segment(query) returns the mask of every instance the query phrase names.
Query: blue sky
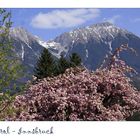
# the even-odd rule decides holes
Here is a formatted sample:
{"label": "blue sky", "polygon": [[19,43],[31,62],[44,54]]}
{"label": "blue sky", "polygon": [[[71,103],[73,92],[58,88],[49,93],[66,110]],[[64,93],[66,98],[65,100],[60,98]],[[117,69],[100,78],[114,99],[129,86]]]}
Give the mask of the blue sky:
{"label": "blue sky", "polygon": [[23,9],[20,8],[16,9],[13,8],[9,10],[12,12],[12,17],[13,25],[14,27],[18,27],[20,26],[25,28],[30,32],[33,34],[38,36],[44,40],[48,41],[46,40],[52,39],[64,32],[70,31],[78,27],[82,27],[90,25],[97,23],[108,21],[122,28],[124,28],[134,33],[139,36],[140,36],[140,8],[138,9],[131,9],[133,8],[127,9],[120,9],[115,8],[111,9],[107,8],[101,9],[54,9],[47,8],[43,9],[36,8],[30,9],[27,8]]}

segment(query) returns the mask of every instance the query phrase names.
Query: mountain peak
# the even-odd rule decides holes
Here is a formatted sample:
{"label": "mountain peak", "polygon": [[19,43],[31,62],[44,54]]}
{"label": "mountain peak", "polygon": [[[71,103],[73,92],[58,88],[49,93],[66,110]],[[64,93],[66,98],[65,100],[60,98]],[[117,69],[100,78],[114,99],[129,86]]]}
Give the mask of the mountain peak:
{"label": "mountain peak", "polygon": [[[130,44],[130,48],[132,44],[138,44],[140,43],[135,43],[140,41],[140,38],[127,30],[119,27],[109,22],[101,22],[103,23],[99,23],[88,26],[75,29],[69,32],[64,33],[59,36],[58,36],[53,40],[46,43],[48,49],[53,50],[53,54],[56,56],[60,56],[62,54],[67,57],[68,56],[73,52],[77,52],[81,57],[83,61],[83,65],[84,64],[88,67],[93,68],[96,67],[90,63],[95,60],[98,60],[93,63],[97,66],[98,64],[95,62],[99,61],[97,62],[101,63],[101,59],[103,60],[105,56],[102,55],[103,53],[100,52],[99,49],[103,49],[101,50],[104,51],[104,54],[108,54],[112,54],[115,48],[123,44]],[[91,55],[93,52],[94,55],[93,56]],[[97,54],[94,53],[95,51]]]}
{"label": "mountain peak", "polygon": [[78,28],[69,32],[63,34],[55,38],[54,41],[61,44],[61,46],[62,46],[66,47],[68,44],[72,46],[74,43],[79,42],[83,44],[86,42],[90,42],[88,41],[92,39],[92,41],[98,42],[102,42],[106,41],[107,42],[111,42],[119,35],[120,35],[127,39],[127,35],[130,34],[128,35],[133,34],[124,29],[122,29],[109,22],[101,22],[103,23],[99,23],[84,27],[80,28]]}
{"label": "mountain peak", "polygon": [[115,25],[110,22],[101,22],[103,23],[99,23],[92,25],[95,26],[113,26]]}
{"label": "mountain peak", "polygon": [[[102,22],[104,23],[99,23],[92,25],[75,29],[69,32],[64,33],[52,40],[48,41],[47,42],[42,40],[38,37],[33,35],[23,28],[21,27],[13,28],[11,31],[11,37],[12,37],[16,47],[16,52],[21,59],[24,63],[24,65],[28,65],[29,71],[29,73],[32,72],[38,58],[43,49],[43,47],[47,48],[50,52],[55,58],[60,58],[60,57],[62,53],[65,57],[69,57],[73,52],[78,53],[82,60],[84,66],[85,66],[90,69],[93,69],[98,68],[106,56],[112,54],[114,50],[118,47],[123,44],[128,44],[128,45],[136,50],[139,55],[140,53],[140,48],[139,46],[140,42],[140,38],[132,33],[122,28],[116,26],[109,22]],[[134,68],[135,68],[137,72],[140,72],[140,66],[139,59],[140,61],[140,56],[136,57],[132,56],[134,54],[125,53],[127,54],[120,55],[126,62]]]}
{"label": "mountain peak", "polygon": [[30,41],[35,40],[35,36],[34,36],[27,31],[27,30],[22,27],[15,27],[17,28],[12,28],[10,32],[10,35],[15,39],[20,40],[24,42],[29,44]]}
{"label": "mountain peak", "polygon": [[22,27],[14,27],[16,28],[12,28],[11,31],[13,34],[14,34],[27,33],[28,31]]}

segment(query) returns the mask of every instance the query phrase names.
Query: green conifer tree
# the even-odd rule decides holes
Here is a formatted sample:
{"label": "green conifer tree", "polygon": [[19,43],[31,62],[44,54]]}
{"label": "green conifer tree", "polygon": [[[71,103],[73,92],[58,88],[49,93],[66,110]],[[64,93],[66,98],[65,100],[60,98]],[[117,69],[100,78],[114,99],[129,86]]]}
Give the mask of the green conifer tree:
{"label": "green conifer tree", "polygon": [[81,60],[80,56],[76,53],[72,53],[70,57],[70,66],[72,67],[81,66]]}
{"label": "green conifer tree", "polygon": [[69,61],[65,58],[64,57],[62,54],[60,58],[58,61],[58,74],[60,74],[64,73],[66,69],[70,67],[70,65]]}
{"label": "green conifer tree", "polygon": [[48,50],[48,49],[45,48],[41,54],[41,55],[38,60],[37,63],[36,67],[35,68],[35,74],[34,74],[38,79],[42,79],[42,78],[54,76],[56,72],[55,73],[56,66],[55,62],[51,54]]}

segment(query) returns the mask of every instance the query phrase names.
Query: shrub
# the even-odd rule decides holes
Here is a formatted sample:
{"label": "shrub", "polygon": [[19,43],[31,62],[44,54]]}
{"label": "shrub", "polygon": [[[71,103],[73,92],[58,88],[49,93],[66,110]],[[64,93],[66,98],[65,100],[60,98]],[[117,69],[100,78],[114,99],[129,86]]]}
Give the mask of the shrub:
{"label": "shrub", "polygon": [[94,73],[82,67],[78,67],[67,69],[65,73],[60,75],[56,77],[49,78],[45,78],[37,82],[28,89],[24,95],[17,96],[15,101],[14,101],[13,105],[16,110],[15,116],[8,116],[7,119],[10,120],[26,120],[49,121],[60,121],[64,120],[71,121],[105,121],[110,120],[108,121],[126,120],[136,112],[140,110],[140,93],[130,83],[130,79],[126,75],[127,72],[131,72],[134,70],[128,66],[122,61],[118,59],[117,55],[121,50],[129,49],[127,45],[123,45],[118,48],[108,61],[108,64],[103,66],[104,67],[97,69]]}

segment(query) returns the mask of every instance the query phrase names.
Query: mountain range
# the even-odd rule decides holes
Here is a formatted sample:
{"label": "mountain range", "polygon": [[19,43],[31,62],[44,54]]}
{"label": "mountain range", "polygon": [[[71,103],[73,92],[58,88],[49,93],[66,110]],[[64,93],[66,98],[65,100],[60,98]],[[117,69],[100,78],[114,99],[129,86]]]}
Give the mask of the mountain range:
{"label": "mountain range", "polygon": [[135,56],[133,53],[129,52],[122,52],[120,56],[122,59],[126,61],[126,63],[136,69],[137,72],[140,73],[140,37],[126,30],[116,26],[108,22],[103,22],[105,23],[100,23],[85,27],[75,29],[72,31],[64,33],[58,36],[52,40],[46,41],[44,41],[38,37],[30,33],[25,29],[20,27],[16,28],[12,28],[10,32],[10,35],[13,41],[14,47],[15,45],[14,50],[21,60],[23,64],[26,68],[27,73],[32,74],[33,74],[33,70],[38,58],[40,55],[43,48],[47,48],[54,57],[59,58],[60,58],[61,54],[62,54],[67,58],[71,53],[75,52],[79,54],[82,60],[83,64],[84,65],[89,69],[95,70],[96,68],[100,66],[106,56],[112,54],[113,51],[118,47],[123,44],[128,44],[130,48],[131,47],[135,49],[138,55],[139,56]]}

